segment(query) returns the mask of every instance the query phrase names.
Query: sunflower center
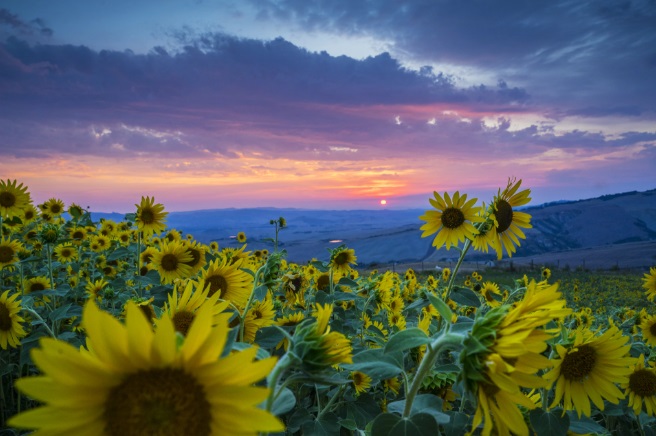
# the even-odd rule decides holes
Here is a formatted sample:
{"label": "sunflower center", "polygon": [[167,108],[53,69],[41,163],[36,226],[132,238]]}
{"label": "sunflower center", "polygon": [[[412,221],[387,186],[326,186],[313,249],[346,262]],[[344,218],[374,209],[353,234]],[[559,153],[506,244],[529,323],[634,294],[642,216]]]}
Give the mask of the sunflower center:
{"label": "sunflower center", "polygon": [[631,391],[635,392],[636,395],[643,397],[651,397],[656,395],[656,374],[646,369],[640,369],[631,374],[629,381],[629,387]]}
{"label": "sunflower center", "polygon": [[11,262],[15,254],[15,253],[12,247],[10,246],[2,245],[4,246],[0,246],[0,263],[7,263]]}
{"label": "sunflower center", "polygon": [[61,252],[61,257],[63,258],[67,258],[72,256],[72,253],[70,249],[62,249]]}
{"label": "sunflower center", "polygon": [[654,336],[656,336],[656,322],[654,322],[650,325],[649,329],[650,333]]}
{"label": "sunflower center", "polygon": [[349,253],[345,251],[343,251],[336,255],[334,259],[334,263],[339,266],[345,265],[349,263]]}
{"label": "sunflower center", "polygon": [[178,258],[175,254],[167,253],[162,257],[161,262],[162,269],[166,271],[176,271],[179,261],[178,263]]}
{"label": "sunflower center", "polygon": [[56,214],[58,214],[62,212],[62,209],[60,205],[58,204],[52,204],[50,208],[51,213]]}
{"label": "sunflower center", "polygon": [[72,239],[83,239],[85,235],[84,232],[80,231],[81,230],[77,230],[72,233]]}
{"label": "sunflower center", "polygon": [[320,290],[324,290],[328,289],[330,283],[330,279],[328,275],[327,274],[323,274],[318,278],[317,283],[317,289]]}
{"label": "sunflower center", "polygon": [[193,267],[199,263],[201,258],[201,254],[200,251],[194,248],[188,248],[187,251],[191,254],[192,258],[192,260],[184,263],[186,264]]}
{"label": "sunflower center", "polygon": [[10,192],[4,191],[0,193],[0,206],[8,208],[13,206],[16,202],[16,198],[15,195]]}
{"label": "sunflower center", "polygon": [[363,382],[363,377],[361,373],[356,372],[356,373],[353,374],[353,381],[356,386],[360,386]]}
{"label": "sunflower center", "polygon": [[465,221],[465,216],[463,212],[459,209],[454,207],[449,207],[444,210],[442,214],[441,219],[443,226],[448,229],[455,229],[461,226]]}
{"label": "sunflower center", "polygon": [[498,223],[497,233],[502,233],[508,229],[512,223],[513,219],[513,210],[511,205],[507,201],[503,200],[498,200],[496,203],[496,211],[495,215]]}
{"label": "sunflower center", "polygon": [[175,313],[172,319],[175,329],[186,337],[190,326],[195,317],[193,313],[184,310]]}
{"label": "sunflower center", "polygon": [[140,220],[145,224],[150,224],[154,223],[155,219],[155,216],[152,210],[148,209],[142,209],[140,216]]}
{"label": "sunflower center", "polygon": [[561,367],[561,373],[567,380],[574,381],[581,381],[591,373],[597,360],[596,354],[597,354],[593,347],[587,345],[578,346],[578,350],[567,354],[563,360]]}
{"label": "sunflower center", "polygon": [[211,434],[211,406],[202,387],[194,378],[180,369],[164,368],[137,372],[126,377],[121,384],[111,389],[105,404],[104,418],[107,423],[106,431],[110,435],[123,436],[152,434],[161,435],[207,435]]}
{"label": "sunflower center", "polygon": [[213,296],[216,292],[220,292],[221,297],[228,288],[228,284],[226,280],[223,276],[219,275],[213,275],[205,279],[206,283],[209,283],[209,288],[208,297]]}
{"label": "sunflower center", "polygon": [[28,210],[25,211],[24,216],[25,219],[30,220],[34,218],[34,216],[35,216],[33,211],[28,209]]}
{"label": "sunflower center", "polygon": [[11,330],[12,324],[12,319],[11,319],[9,310],[5,304],[4,303],[0,303],[0,330],[3,331],[7,331]]}
{"label": "sunflower center", "polygon": [[46,289],[45,285],[43,283],[39,282],[35,282],[30,285],[29,292],[36,292],[41,291]]}

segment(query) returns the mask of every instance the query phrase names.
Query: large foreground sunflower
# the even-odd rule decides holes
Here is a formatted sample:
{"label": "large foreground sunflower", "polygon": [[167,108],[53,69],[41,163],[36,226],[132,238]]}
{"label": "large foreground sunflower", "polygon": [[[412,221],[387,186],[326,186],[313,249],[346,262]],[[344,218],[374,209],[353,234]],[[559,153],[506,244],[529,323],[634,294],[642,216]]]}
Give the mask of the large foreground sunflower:
{"label": "large foreground sunflower", "polygon": [[16,388],[45,405],[12,417],[8,424],[14,427],[40,430],[43,434],[144,435],[255,435],[259,432],[276,432],[285,430],[283,424],[271,414],[256,406],[268,397],[269,389],[252,385],[266,376],[275,365],[275,357],[254,361],[257,349],[252,348],[220,358],[228,336],[228,326],[224,323],[212,329],[212,314],[209,306],[199,310],[186,338],[180,346],[171,319],[166,316],[160,318],[155,332],[135,303],[128,303],[125,325],[101,310],[91,300],[84,308],[83,323],[87,332],[87,349],[78,349],[65,342],[47,338],[41,341],[41,348],[32,350],[33,360],[43,375],[21,379],[16,382]]}
{"label": "large foreground sunflower", "polygon": [[0,348],[5,349],[9,347],[19,347],[21,338],[27,335],[21,324],[24,320],[20,315],[21,310],[20,301],[16,301],[18,292],[9,297],[9,289],[0,296]]}
{"label": "large foreground sunflower", "polygon": [[621,386],[625,389],[625,393],[629,398],[628,406],[632,407],[636,416],[640,415],[644,405],[647,415],[652,416],[656,413],[656,369],[645,365],[644,355],[641,354],[636,363],[630,376],[628,381]]}
{"label": "large foreground sunflower", "polygon": [[561,358],[554,360],[555,367],[543,377],[555,385],[555,393],[553,402],[550,407],[554,407],[562,402],[565,410],[576,410],[578,415],[591,416],[591,400],[600,410],[604,411],[604,399],[616,405],[625,396],[615,384],[628,382],[636,360],[627,355],[631,345],[627,343],[628,337],[622,335],[621,331],[616,326],[612,325],[601,335],[597,336],[591,331],[587,329],[580,329],[575,332],[573,344],[568,348],[558,344],[555,349]]}
{"label": "large foreground sunflower", "polygon": [[457,190],[452,199],[446,191],[443,196],[434,191],[434,198],[429,199],[430,203],[437,210],[430,210],[418,218],[427,222],[419,229],[423,231],[421,238],[437,233],[432,244],[437,250],[444,245],[446,245],[447,250],[466,239],[472,239],[478,232],[472,223],[485,221],[482,217],[478,215],[479,208],[474,206],[477,200],[475,197],[467,202],[467,194],[460,195]]}
{"label": "large foreground sunflower", "polygon": [[164,206],[161,204],[154,204],[154,197],[142,197],[140,204],[134,204],[137,208],[135,223],[136,223],[138,229],[143,232],[146,237],[155,233],[159,233],[164,231],[166,227],[165,222],[168,212],[164,212]]}
{"label": "large foreground sunflower", "polygon": [[647,293],[647,297],[649,301],[653,301],[656,296],[656,267],[651,267],[649,274],[644,274],[643,281],[643,287]]}
{"label": "large foreground sunflower", "polygon": [[27,186],[23,186],[23,183],[17,185],[17,180],[12,181],[8,179],[6,182],[0,179],[0,217],[9,218],[16,216],[20,217],[25,209],[31,204],[31,199],[29,194],[27,191]]}
{"label": "large foreground sunflower", "polygon": [[531,216],[527,213],[515,211],[514,208],[527,204],[531,199],[529,196],[531,190],[527,189],[517,192],[521,185],[521,179],[517,181],[511,178],[503,191],[499,190],[492,203],[490,217],[495,224],[496,237],[494,241],[494,247],[497,253],[497,258],[501,260],[504,248],[510,258],[516,250],[516,246],[520,246],[519,238],[525,239],[525,236],[521,228],[531,228],[530,220]]}

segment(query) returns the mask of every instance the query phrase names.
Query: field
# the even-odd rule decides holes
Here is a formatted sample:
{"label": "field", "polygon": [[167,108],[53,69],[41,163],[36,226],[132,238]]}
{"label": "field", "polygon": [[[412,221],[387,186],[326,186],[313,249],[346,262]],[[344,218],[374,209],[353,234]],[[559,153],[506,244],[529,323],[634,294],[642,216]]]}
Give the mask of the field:
{"label": "field", "polygon": [[[357,252],[344,244],[331,249],[329,259],[298,264],[288,261],[279,243],[287,223],[283,217],[271,217],[269,248],[249,250],[247,228],[224,246],[200,243],[192,236],[167,227],[165,207],[147,196],[125,219],[94,222],[84,209],[53,199],[35,208],[25,187],[4,180],[0,186],[0,375],[2,379],[0,425],[4,434],[19,434],[29,429],[42,429],[54,434],[247,434],[330,435],[503,434],[653,434],[656,428],[656,370],[651,368],[656,342],[656,322],[651,301],[656,293],[656,270],[589,269],[582,264],[573,267],[544,262],[523,263],[510,256],[523,238],[518,230],[531,216],[511,210],[525,197],[515,184],[493,198],[490,209],[480,210],[453,199],[453,206],[431,209],[417,225],[461,255],[456,262],[439,264],[419,263],[358,267]],[[469,249],[497,252],[503,259],[494,267],[467,260]]]}

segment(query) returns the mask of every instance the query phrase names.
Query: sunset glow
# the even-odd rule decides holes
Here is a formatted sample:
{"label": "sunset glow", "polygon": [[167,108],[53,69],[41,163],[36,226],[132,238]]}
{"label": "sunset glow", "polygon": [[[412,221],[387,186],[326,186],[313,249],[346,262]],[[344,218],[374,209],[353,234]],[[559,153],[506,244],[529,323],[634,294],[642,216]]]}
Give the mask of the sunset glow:
{"label": "sunset glow", "polygon": [[[154,196],[171,210],[266,206],[335,209],[424,207],[433,191],[465,190],[472,196],[490,196],[512,176],[524,179],[536,204],[656,187],[656,115],[653,73],[643,61],[656,43],[656,31],[650,26],[624,26],[622,20],[606,18],[603,27],[593,1],[576,8],[577,26],[566,32],[541,31],[560,25],[563,16],[539,5],[512,12],[518,20],[497,31],[506,7],[477,11],[455,2],[443,10],[439,3],[408,2],[405,9],[372,4],[366,14],[355,6],[338,20],[330,8],[312,5],[313,26],[303,16],[309,12],[291,2],[205,3],[162,7],[157,1],[145,0],[139,6],[120,0],[89,9],[69,0],[60,3],[15,2],[0,12],[0,176],[26,183],[37,203],[56,196],[97,210],[129,212],[143,195]],[[578,52],[582,37],[591,39],[585,56],[563,55]],[[427,16],[425,23],[408,23],[408,16]],[[534,33],[526,34],[525,22],[535,22]],[[455,20],[464,24],[459,30],[447,25]],[[100,14],[109,18],[100,22],[92,18]],[[393,206],[382,197],[394,197]]]}

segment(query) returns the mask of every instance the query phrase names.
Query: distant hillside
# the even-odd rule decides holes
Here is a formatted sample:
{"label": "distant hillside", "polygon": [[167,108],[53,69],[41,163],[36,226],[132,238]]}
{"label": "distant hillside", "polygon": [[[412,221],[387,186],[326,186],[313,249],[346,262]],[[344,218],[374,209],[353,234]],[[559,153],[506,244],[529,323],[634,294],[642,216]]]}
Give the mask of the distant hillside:
{"label": "distant hillside", "polygon": [[[312,258],[328,259],[328,249],[344,244],[355,249],[360,264],[425,261],[429,262],[452,262],[459,256],[456,250],[434,250],[431,246],[432,238],[421,238],[419,228],[423,222],[418,218],[425,210],[384,210],[322,211],[314,210],[266,208],[247,209],[220,209],[170,213],[167,222],[170,227],[189,233],[202,242],[218,241],[221,246],[238,246],[233,236],[243,230],[248,236],[248,249],[272,248],[272,244],[263,240],[274,236],[274,228],[268,221],[284,216],[289,226],[280,232],[281,248],[287,249],[289,261],[304,262]],[[523,209],[532,215],[533,229],[526,229],[526,237],[513,260],[517,262],[533,258],[544,263],[545,259],[575,257],[580,250],[584,250],[588,259],[596,252],[601,256],[609,256],[609,246],[619,259],[633,252],[635,258],[627,265],[644,267],[656,264],[656,189],[644,192],[631,192],[572,202],[558,202]],[[467,259],[479,261],[496,260],[495,255],[470,252]],[[94,220],[104,216],[119,220],[121,215],[94,214]],[[639,244],[641,251],[635,249]]]}

